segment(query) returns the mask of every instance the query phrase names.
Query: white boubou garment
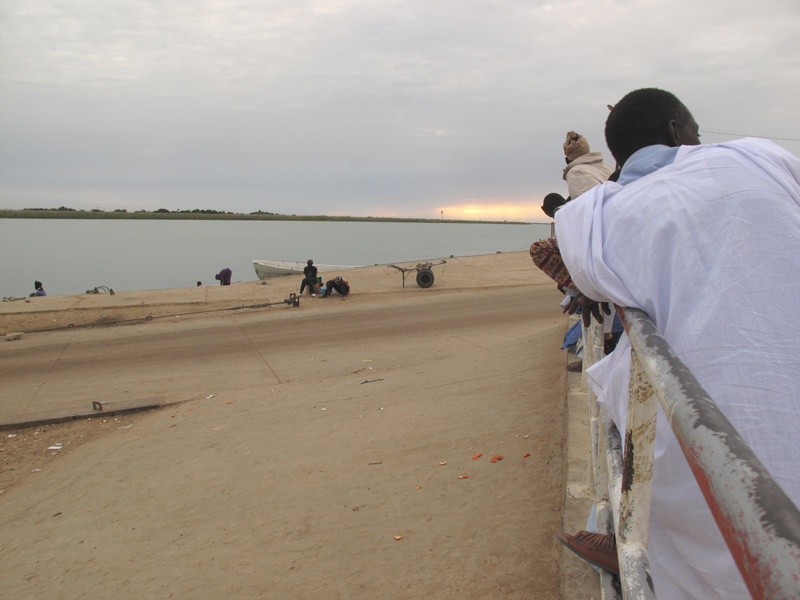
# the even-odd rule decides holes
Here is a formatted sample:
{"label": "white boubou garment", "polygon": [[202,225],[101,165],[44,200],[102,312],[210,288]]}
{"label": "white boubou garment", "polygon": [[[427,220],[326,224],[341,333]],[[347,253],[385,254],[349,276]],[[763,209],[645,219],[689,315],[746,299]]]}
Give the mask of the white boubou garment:
{"label": "white boubou garment", "polygon": [[[626,162],[618,183],[607,182],[564,206],[556,215],[556,231],[562,256],[575,284],[588,298],[643,309],[794,502],[800,504],[800,320],[796,313],[800,297],[800,160],[766,140],[746,139],[721,144],[679,147],[651,146],[638,151]],[[691,598],[750,598],[749,594],[664,415],[659,408],[656,444],[649,549],[652,577],[659,600]],[[630,342],[624,334],[615,352],[587,372],[594,391],[620,429],[624,432],[630,359]]]}

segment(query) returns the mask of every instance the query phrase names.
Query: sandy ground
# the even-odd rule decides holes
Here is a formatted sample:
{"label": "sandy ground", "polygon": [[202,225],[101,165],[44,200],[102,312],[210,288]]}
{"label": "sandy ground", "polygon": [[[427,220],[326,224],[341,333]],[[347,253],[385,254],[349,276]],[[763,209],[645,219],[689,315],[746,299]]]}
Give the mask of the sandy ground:
{"label": "sandy ground", "polygon": [[299,307],[238,308],[282,300],[299,287],[299,277],[210,288],[37,298],[0,305],[0,324],[4,332],[26,332],[20,340],[0,343],[0,415],[5,418],[102,401],[163,396],[171,405],[155,411],[0,432],[0,568],[4,596],[24,598],[559,598],[557,533],[564,501],[564,451],[565,355],[558,350],[566,325],[555,286],[533,267],[526,252],[455,259],[435,269],[435,285],[425,291],[387,267],[368,267],[345,273],[354,288],[348,300],[303,298]]}

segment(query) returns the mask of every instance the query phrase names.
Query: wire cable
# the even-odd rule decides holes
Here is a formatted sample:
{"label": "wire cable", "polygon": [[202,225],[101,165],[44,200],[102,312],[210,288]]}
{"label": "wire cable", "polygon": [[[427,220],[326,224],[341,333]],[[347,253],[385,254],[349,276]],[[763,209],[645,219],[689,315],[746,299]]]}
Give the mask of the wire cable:
{"label": "wire cable", "polygon": [[760,138],[773,140],[792,141],[800,141],[800,139],[790,138],[775,137],[765,136],[759,136],[740,134],[736,134],[703,130],[697,130],[701,133],[706,133],[736,137],[756,137]]}

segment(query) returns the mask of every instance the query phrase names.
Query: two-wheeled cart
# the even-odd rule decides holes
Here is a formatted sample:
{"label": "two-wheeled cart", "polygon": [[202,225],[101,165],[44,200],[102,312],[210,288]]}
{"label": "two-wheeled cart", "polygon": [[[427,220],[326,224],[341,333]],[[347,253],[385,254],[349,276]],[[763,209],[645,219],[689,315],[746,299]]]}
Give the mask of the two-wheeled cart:
{"label": "two-wheeled cart", "polygon": [[420,288],[427,288],[433,285],[434,277],[432,267],[437,265],[446,264],[446,260],[443,259],[435,261],[431,261],[423,263],[419,263],[411,267],[402,267],[392,264],[388,264],[387,267],[392,267],[403,273],[403,287],[405,287],[405,277],[408,272],[416,272],[416,282]]}

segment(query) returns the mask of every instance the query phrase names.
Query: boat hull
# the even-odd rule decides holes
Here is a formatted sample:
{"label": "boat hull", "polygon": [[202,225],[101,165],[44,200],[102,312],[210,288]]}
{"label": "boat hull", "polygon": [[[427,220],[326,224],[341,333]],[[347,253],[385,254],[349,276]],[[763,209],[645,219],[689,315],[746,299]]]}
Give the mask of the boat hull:
{"label": "boat hull", "polygon": [[[308,263],[277,261],[272,261],[254,260],[253,263],[256,274],[261,280],[276,277],[288,275],[303,275],[303,271]],[[353,266],[333,265],[323,265],[315,264],[319,274],[329,272],[345,270],[354,268]]]}

